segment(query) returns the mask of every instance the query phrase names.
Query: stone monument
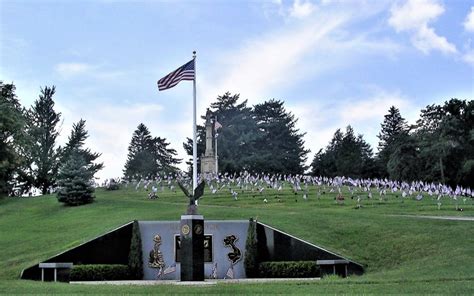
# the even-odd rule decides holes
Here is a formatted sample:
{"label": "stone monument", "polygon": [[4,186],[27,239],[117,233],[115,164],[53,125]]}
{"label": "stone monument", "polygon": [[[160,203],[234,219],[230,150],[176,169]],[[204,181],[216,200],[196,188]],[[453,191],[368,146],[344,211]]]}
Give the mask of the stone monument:
{"label": "stone monument", "polygon": [[184,193],[189,199],[189,203],[186,215],[182,215],[180,225],[181,275],[181,281],[204,281],[204,219],[202,215],[198,215],[196,202],[204,193],[205,182],[203,181],[194,189],[194,194],[190,194],[186,188],[182,184],[178,182],[178,184]]}
{"label": "stone monument", "polygon": [[205,128],[206,132],[206,144],[205,153],[201,157],[201,174],[205,175],[206,174],[212,174],[217,172],[216,163],[216,158],[215,149],[213,146],[213,142],[214,134],[213,127],[214,125],[211,119],[211,111],[207,108]]}

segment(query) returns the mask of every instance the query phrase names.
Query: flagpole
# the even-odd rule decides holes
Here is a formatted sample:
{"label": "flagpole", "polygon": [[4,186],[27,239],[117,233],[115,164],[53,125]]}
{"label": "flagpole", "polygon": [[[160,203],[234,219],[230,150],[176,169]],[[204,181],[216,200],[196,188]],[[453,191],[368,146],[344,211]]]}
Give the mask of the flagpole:
{"label": "flagpole", "polygon": [[193,51],[194,67],[193,91],[193,196],[195,190],[197,186],[197,131],[196,110],[196,51]]}
{"label": "flagpole", "polygon": [[215,117],[214,128],[215,144],[215,168],[216,176],[218,173],[218,164],[217,147],[217,132],[215,126],[217,122],[217,114]]}

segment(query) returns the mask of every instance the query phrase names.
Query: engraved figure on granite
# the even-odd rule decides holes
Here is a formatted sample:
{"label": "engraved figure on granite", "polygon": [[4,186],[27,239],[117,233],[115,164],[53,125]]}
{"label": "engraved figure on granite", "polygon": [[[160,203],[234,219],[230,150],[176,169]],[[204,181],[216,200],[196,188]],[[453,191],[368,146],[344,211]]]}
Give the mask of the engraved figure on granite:
{"label": "engraved figure on granite", "polygon": [[155,235],[153,239],[154,243],[154,248],[150,251],[149,256],[149,261],[148,266],[152,268],[157,268],[162,269],[165,265],[162,252],[159,250],[161,243],[161,237],[159,234]]}

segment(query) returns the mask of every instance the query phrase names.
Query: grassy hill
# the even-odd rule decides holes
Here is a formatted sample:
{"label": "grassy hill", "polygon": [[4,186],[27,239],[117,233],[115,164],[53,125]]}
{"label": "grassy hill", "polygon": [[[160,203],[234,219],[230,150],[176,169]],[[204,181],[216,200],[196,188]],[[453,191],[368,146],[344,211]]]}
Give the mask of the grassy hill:
{"label": "grassy hill", "polygon": [[[61,283],[47,283],[19,280],[21,270],[67,249],[78,245],[131,220],[177,220],[186,209],[187,201],[183,194],[167,190],[156,200],[146,199],[146,192],[129,188],[116,191],[96,190],[97,199],[93,204],[77,207],[66,207],[57,202],[56,197],[52,195],[33,198],[4,198],[0,200],[0,294],[21,293],[169,293],[198,294],[229,293],[235,294],[340,293],[397,293],[474,294],[474,221],[457,221],[415,218],[419,215],[474,217],[474,205],[470,199],[460,203],[464,211],[455,211],[454,206],[450,201],[444,200],[441,210],[437,209],[436,201],[427,196],[420,201],[398,197],[394,194],[387,194],[386,200],[379,200],[378,193],[374,193],[374,199],[363,199],[361,209],[355,209],[356,201],[347,196],[343,205],[336,204],[333,193],[324,194],[317,198],[315,188],[311,188],[308,200],[304,201],[301,195],[295,196],[289,189],[276,198],[274,193],[241,193],[235,201],[227,191],[214,195],[207,193],[200,201],[199,211],[207,219],[247,219],[254,216],[265,223],[350,258],[364,265],[367,273],[362,276],[343,279],[329,277],[320,281],[255,284],[221,284],[203,287],[193,287],[162,285],[158,286],[80,286]],[[268,203],[263,202],[264,197],[268,199]]]}

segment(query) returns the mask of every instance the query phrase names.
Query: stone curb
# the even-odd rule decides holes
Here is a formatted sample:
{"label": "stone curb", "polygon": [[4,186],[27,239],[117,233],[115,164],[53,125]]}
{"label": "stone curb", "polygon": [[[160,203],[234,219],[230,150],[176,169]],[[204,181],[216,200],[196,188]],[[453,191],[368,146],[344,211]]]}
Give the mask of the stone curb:
{"label": "stone curb", "polygon": [[182,282],[178,280],[146,280],[124,281],[76,281],[70,282],[70,284],[91,285],[155,285],[172,285],[195,286],[206,286],[220,284],[235,284],[262,283],[277,282],[300,281],[317,281],[321,278],[258,278],[256,279],[222,279],[199,281],[184,281]]}

